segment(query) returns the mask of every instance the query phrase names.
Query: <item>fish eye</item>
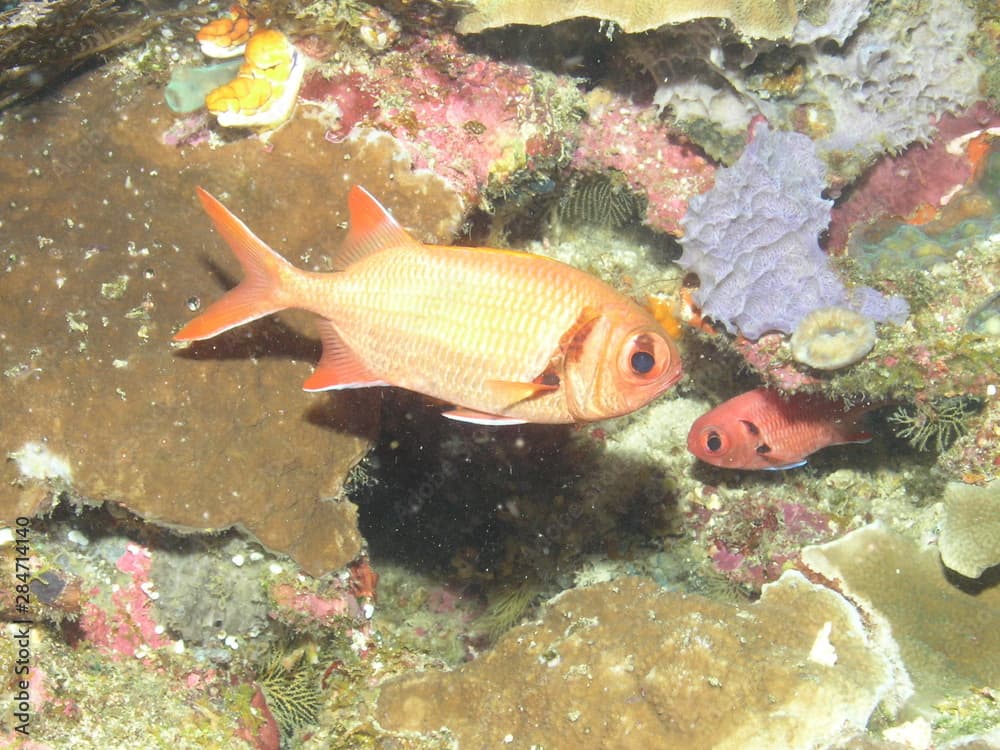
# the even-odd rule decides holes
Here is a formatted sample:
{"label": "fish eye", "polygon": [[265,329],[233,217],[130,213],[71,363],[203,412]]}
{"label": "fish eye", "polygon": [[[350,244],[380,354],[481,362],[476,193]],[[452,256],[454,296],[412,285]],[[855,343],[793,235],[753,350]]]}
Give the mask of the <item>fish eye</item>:
{"label": "fish eye", "polygon": [[671,363],[671,352],[667,343],[659,336],[652,332],[643,332],[628,338],[620,355],[620,366],[624,374],[632,378],[638,384],[650,383],[655,382],[667,372]]}
{"label": "fish eye", "polygon": [[650,372],[653,368],[655,364],[655,357],[649,352],[640,350],[633,353],[630,359],[630,364],[633,371],[637,374],[644,375]]}
{"label": "fish eye", "polygon": [[719,433],[713,430],[709,432],[705,441],[705,446],[710,453],[717,453],[723,448],[723,441]]}

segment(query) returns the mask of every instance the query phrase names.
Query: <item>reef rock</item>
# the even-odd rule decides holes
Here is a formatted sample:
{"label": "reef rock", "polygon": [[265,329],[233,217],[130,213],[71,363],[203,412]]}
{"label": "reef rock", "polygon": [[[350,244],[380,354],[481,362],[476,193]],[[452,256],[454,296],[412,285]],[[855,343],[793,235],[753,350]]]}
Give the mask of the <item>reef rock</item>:
{"label": "reef rock", "polygon": [[878,521],[827,544],[805,548],[801,558],[811,569],[837,582],[844,594],[863,610],[873,629],[874,637],[884,642],[886,650],[897,649],[913,684],[914,694],[903,709],[904,718],[913,713],[934,715],[934,704],[951,695],[964,695],[971,686],[997,685],[1000,680],[1000,661],[993,657],[1000,652],[1000,588],[993,586],[974,593],[952,584],[942,569],[935,549],[923,549]]}
{"label": "reef rock", "polygon": [[825,170],[811,139],[793,132],[774,132],[762,123],[739,160],[731,168],[718,170],[714,188],[690,200],[688,213],[682,221],[684,251],[678,262],[685,270],[697,273],[701,285],[693,297],[704,313],[733,332],[755,340],[769,331],[792,333],[807,314],[823,307],[848,307],[876,321],[902,322],[908,316],[908,306],[901,297],[885,298],[868,286],[847,290],[819,246],[818,237],[829,223],[832,201],[820,197],[825,185]]}
{"label": "reef rock", "polygon": [[524,625],[505,634],[491,652],[453,672],[412,675],[383,686],[377,710],[382,727],[396,731],[434,732],[446,726],[463,747],[517,747],[642,748],[661,747],[764,748],[825,748],[865,726],[873,710],[897,690],[891,661],[872,647],[857,611],[839,595],[789,571],[776,584],[766,585],[761,601],[745,608],[664,590],[646,578],[627,578],[566,592],[552,600],[541,621]]}

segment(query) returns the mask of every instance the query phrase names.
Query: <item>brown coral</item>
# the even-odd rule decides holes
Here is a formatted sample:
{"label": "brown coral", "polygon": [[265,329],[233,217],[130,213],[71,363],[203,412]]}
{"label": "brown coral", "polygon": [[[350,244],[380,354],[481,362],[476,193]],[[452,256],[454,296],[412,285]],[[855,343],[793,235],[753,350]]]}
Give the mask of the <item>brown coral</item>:
{"label": "brown coral", "polygon": [[675,0],[668,2],[653,0],[537,0],[476,0],[474,11],[463,17],[456,28],[461,33],[473,33],[510,24],[547,25],[574,18],[591,17],[612,21],[629,34],[703,18],[724,18],[730,20],[741,34],[747,37],[776,39],[789,36],[798,18],[794,0]]}
{"label": "brown coral", "polygon": [[778,583],[767,586],[760,602],[745,608],[663,590],[649,579],[629,578],[566,592],[553,600],[541,621],[519,627],[505,634],[491,652],[451,673],[427,673],[406,677],[383,687],[377,710],[381,726],[394,730],[430,732],[447,726],[463,747],[517,746],[646,748],[663,747],[759,748],[824,746],[850,729],[863,727],[877,704],[893,690],[890,662],[871,647],[856,611],[841,596],[788,572]]}

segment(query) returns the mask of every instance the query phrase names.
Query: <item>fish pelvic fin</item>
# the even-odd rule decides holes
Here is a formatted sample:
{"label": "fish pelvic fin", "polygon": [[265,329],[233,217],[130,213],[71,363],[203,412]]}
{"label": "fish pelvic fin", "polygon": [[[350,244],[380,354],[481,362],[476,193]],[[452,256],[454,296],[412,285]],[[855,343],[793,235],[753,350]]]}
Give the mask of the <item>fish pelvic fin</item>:
{"label": "fish pelvic fin", "polygon": [[332,259],[333,270],[342,270],[370,255],[391,247],[418,246],[422,245],[407,232],[375,198],[362,187],[353,185],[348,194],[349,231],[342,245]]}
{"label": "fish pelvic fin", "polygon": [[318,324],[322,342],[322,354],[314,371],[302,386],[305,391],[341,390],[390,385],[371,372],[345,344],[331,321],[322,318]]}
{"label": "fish pelvic fin", "polygon": [[198,186],[197,195],[216,228],[229,245],[244,271],[244,278],[236,287],[227,292],[174,335],[174,341],[190,341],[211,338],[223,332],[290,306],[283,296],[282,279],[297,271],[292,265],[260,239],[238,218],[213,196]]}

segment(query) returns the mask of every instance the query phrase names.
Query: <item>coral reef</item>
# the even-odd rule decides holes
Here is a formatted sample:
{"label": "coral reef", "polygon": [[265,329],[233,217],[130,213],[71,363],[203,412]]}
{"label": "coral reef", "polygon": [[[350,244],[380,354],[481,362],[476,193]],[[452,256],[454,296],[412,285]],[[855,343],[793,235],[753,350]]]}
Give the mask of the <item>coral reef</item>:
{"label": "coral reef", "polygon": [[995,685],[1000,678],[1000,661],[983,657],[1000,649],[1000,630],[995,626],[1000,619],[1000,589],[994,586],[973,594],[953,585],[944,574],[935,549],[922,548],[878,521],[830,543],[804,549],[801,557],[809,568],[836,582],[842,592],[864,612],[873,629],[875,639],[898,651],[913,685],[914,693],[907,703],[905,713],[933,713],[933,705],[950,693],[960,693],[972,685]]}
{"label": "coral reef", "polygon": [[571,167],[586,172],[604,172],[612,169],[621,174],[635,193],[645,197],[647,204],[645,223],[654,229],[674,234],[681,234],[681,220],[687,211],[689,200],[707,190],[712,184],[714,168],[696,147],[658,119],[653,108],[639,106],[618,95],[605,92],[591,95],[588,115],[579,128],[579,141],[572,158]]}
{"label": "coral reef", "polygon": [[699,596],[666,592],[648,579],[631,577],[565,592],[550,602],[540,621],[519,627],[503,636],[491,652],[453,672],[413,675],[384,685],[377,707],[380,725],[398,732],[434,732],[445,726],[463,747],[514,742],[525,745],[600,747],[714,747],[719,748],[822,747],[863,727],[880,701],[891,705],[899,696],[892,667],[868,639],[858,613],[838,595],[789,572],[776,584],[767,586],[759,603],[746,607],[718,604]]}
{"label": "coral reef", "polygon": [[825,170],[816,155],[813,142],[804,135],[771,131],[765,124],[760,124],[745,151],[733,167],[718,171],[713,189],[692,199],[682,221],[684,253],[677,263],[698,275],[700,286],[692,297],[705,314],[731,331],[756,340],[769,331],[793,332],[807,314],[822,307],[846,306],[875,321],[904,322],[909,310],[904,299],[897,297],[885,298],[869,287],[846,288],[819,247],[818,236],[828,225],[831,202],[820,197],[825,184]]}
{"label": "coral reef", "polygon": [[[849,183],[884,151],[898,152],[915,141],[928,141],[936,131],[935,120],[946,113],[961,113],[980,98],[978,83],[983,65],[965,50],[976,23],[973,11],[965,5],[956,6],[942,0],[918,0],[911,3],[883,3],[865,20],[866,8],[856,3],[833,3],[829,27],[799,24],[792,37],[801,43],[793,48],[737,44],[736,38],[702,25],[693,33],[655,36],[636,44],[634,54],[654,76],[658,87],[655,99],[696,140],[707,145],[714,154],[728,159],[727,139],[742,132],[753,117],[763,114],[774,127],[802,130],[816,139],[819,154],[830,168],[831,183]],[[778,74],[758,79],[760,69],[776,68]],[[806,18],[820,6],[814,6],[803,13]]]}
{"label": "coral reef", "polygon": [[982,486],[969,485],[952,481],[945,488],[943,516],[938,544],[942,561],[946,567],[968,578],[979,578],[986,569],[1000,564],[1000,480],[994,480]]}
{"label": "coral reef", "polygon": [[463,17],[456,28],[461,33],[476,33],[491,28],[513,24],[546,25],[577,17],[591,17],[611,21],[628,33],[635,33],[701,18],[726,18],[746,37],[777,39],[789,35],[797,19],[796,4],[790,0],[676,0],[665,4],[645,0],[641,2],[622,2],[615,0],[516,0],[512,2],[500,0],[474,0],[474,10]]}
{"label": "coral reef", "polygon": [[789,343],[793,357],[798,362],[820,370],[835,370],[856,363],[865,357],[875,345],[876,335],[874,322],[851,310],[839,307],[818,308],[804,316],[794,331]]}

